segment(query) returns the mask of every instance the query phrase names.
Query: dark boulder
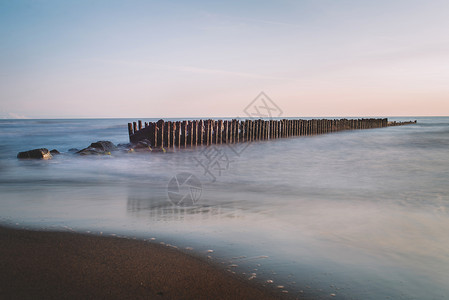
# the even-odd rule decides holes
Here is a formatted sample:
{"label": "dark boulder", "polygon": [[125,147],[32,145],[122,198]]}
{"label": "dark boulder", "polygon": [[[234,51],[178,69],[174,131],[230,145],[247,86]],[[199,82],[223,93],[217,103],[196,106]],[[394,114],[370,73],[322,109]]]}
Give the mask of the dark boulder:
{"label": "dark boulder", "polygon": [[118,143],[117,148],[124,150],[123,149],[127,150],[133,147],[133,144],[129,143],[124,143],[126,144],[119,144]]}
{"label": "dark boulder", "polygon": [[88,148],[94,148],[98,150],[110,152],[111,151],[117,150],[117,148],[112,142],[108,141],[98,141],[96,142],[91,144]]}
{"label": "dark boulder", "polygon": [[81,155],[108,155],[112,153],[110,152],[117,150],[117,148],[112,142],[108,141],[98,141],[94,143],[93,143],[88,147],[76,152],[77,153]]}
{"label": "dark boulder", "polygon": [[40,149],[35,149],[23,152],[19,152],[17,156],[17,158],[22,159],[51,159],[52,157],[52,155],[48,149],[44,148],[38,148]]}
{"label": "dark boulder", "polygon": [[134,146],[134,149],[137,151],[152,151],[151,142],[149,140],[145,139],[140,141]]}
{"label": "dark boulder", "polygon": [[51,155],[58,155],[61,153],[56,149],[52,149],[54,150],[50,150]]}
{"label": "dark boulder", "polygon": [[154,148],[153,147],[152,152],[161,153],[166,153],[167,151],[164,147],[160,147],[158,148]]}

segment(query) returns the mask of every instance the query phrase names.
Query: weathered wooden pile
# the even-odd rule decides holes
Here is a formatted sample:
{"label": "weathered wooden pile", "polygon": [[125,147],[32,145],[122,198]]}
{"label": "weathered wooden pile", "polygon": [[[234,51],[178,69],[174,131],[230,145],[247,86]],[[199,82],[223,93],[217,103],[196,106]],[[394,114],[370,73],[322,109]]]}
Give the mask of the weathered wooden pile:
{"label": "weathered wooden pile", "polygon": [[407,121],[403,122],[393,121],[388,122],[388,126],[397,126],[406,125],[415,124],[417,123],[416,119],[415,121]]}
{"label": "weathered wooden pile", "polygon": [[385,127],[390,126],[387,118],[381,119],[314,119],[310,120],[296,119],[268,120],[259,119],[257,120],[212,120],[168,121],[160,120],[157,122],[143,122],[139,120],[138,122],[128,123],[128,127],[130,142],[135,144],[145,140],[150,143],[152,147],[177,148],[217,144],[226,144],[283,138],[295,136],[309,136],[345,130],[358,129],[365,129]]}

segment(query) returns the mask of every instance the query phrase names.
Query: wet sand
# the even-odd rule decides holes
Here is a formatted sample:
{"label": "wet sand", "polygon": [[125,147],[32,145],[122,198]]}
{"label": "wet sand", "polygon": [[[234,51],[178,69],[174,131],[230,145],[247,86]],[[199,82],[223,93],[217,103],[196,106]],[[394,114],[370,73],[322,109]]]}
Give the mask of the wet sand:
{"label": "wet sand", "polygon": [[129,239],[88,235],[65,232],[52,232],[20,230],[0,227],[0,299],[285,299],[289,296],[239,277],[219,268],[211,263],[180,251],[162,245]]}

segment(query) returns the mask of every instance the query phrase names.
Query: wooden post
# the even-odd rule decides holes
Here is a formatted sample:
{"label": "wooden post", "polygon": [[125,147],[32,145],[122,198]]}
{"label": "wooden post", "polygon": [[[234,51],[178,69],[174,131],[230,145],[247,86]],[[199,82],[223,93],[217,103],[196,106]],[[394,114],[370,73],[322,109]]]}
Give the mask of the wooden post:
{"label": "wooden post", "polygon": [[206,146],[209,146],[210,142],[210,120],[206,120],[205,123],[205,129],[204,127],[205,135],[205,141],[204,141]]}
{"label": "wooden post", "polygon": [[256,122],[257,121],[253,120],[251,122],[251,141],[255,141],[256,131]]}
{"label": "wooden post", "polygon": [[209,143],[212,144],[214,143],[215,125],[215,121],[211,120],[210,121],[210,133],[209,131],[210,136]]}
{"label": "wooden post", "polygon": [[194,120],[196,121],[192,121],[192,138],[193,138],[192,142],[192,146],[193,146],[197,147],[198,143],[198,120]]}
{"label": "wooden post", "polygon": [[272,120],[268,120],[267,122],[266,120],[266,139],[268,140],[270,139],[271,123]]}
{"label": "wooden post", "polygon": [[252,140],[257,141],[258,139],[258,120],[254,120],[254,139]]}
{"label": "wooden post", "polygon": [[166,143],[168,149],[169,148],[171,147],[171,140],[172,134],[171,121],[167,121],[165,125],[166,127],[166,134],[167,132],[166,137],[167,135],[166,141],[167,139]]}
{"label": "wooden post", "polygon": [[277,139],[279,138],[279,120],[275,120],[274,123],[274,138]]}
{"label": "wooden post", "polygon": [[270,122],[271,121],[267,120],[265,122],[265,139],[268,140],[270,132]]}
{"label": "wooden post", "polygon": [[290,137],[294,134],[292,133],[293,131],[293,122],[292,120],[288,120],[288,126],[289,124],[288,128],[289,126],[288,135]]}
{"label": "wooden post", "polygon": [[284,119],[283,122],[283,136],[284,138],[288,137],[287,130],[288,126],[287,128],[287,119]]}
{"label": "wooden post", "polygon": [[194,135],[193,137],[194,132],[193,128],[194,126],[194,122],[192,121],[188,121],[188,144],[191,148],[194,144]]}
{"label": "wooden post", "polygon": [[292,120],[288,120],[288,136],[291,137],[292,135]]}
{"label": "wooden post", "polygon": [[142,121],[140,120],[138,120],[138,128],[140,131],[143,127],[142,126]]}
{"label": "wooden post", "polygon": [[284,134],[285,132],[284,137],[286,137],[287,139],[288,135],[288,121],[289,120],[285,119],[284,124]]}
{"label": "wooden post", "polygon": [[230,120],[232,121],[229,121],[229,143],[234,143],[234,120]]}
{"label": "wooden post", "polygon": [[272,136],[272,128],[273,120],[269,120],[268,123],[268,128],[267,139],[271,140]]}
{"label": "wooden post", "polygon": [[231,144],[232,142],[233,137],[232,139],[233,132],[231,131],[233,131],[232,120],[231,120],[229,121],[228,122],[228,128],[227,132],[228,130],[227,136],[228,138],[227,143]]}
{"label": "wooden post", "polygon": [[268,135],[268,139],[271,140],[272,138],[272,134],[273,120],[269,120]]}
{"label": "wooden post", "polygon": [[248,135],[248,141],[252,142],[254,140],[253,137],[253,132],[254,134],[253,129],[254,129],[253,126],[253,122],[255,121],[251,120],[248,120],[248,124],[249,122],[248,127],[249,128]]}
{"label": "wooden post", "polygon": [[265,140],[268,140],[269,138],[270,122],[270,120],[266,120],[265,123]]}
{"label": "wooden post", "polygon": [[218,144],[218,121],[214,121],[212,122],[213,126],[213,134],[212,143],[214,144]]}
{"label": "wooden post", "polygon": [[296,129],[296,125],[295,127],[296,120],[292,119],[294,120],[291,120],[291,136],[296,136],[296,131],[295,133]]}
{"label": "wooden post", "polygon": [[275,129],[276,127],[276,139],[279,139],[281,136],[281,120],[276,120]]}
{"label": "wooden post", "polygon": [[261,140],[265,140],[266,138],[266,122],[265,120],[261,120]]}
{"label": "wooden post", "polygon": [[239,143],[240,141],[240,136],[239,138],[240,130],[240,124],[239,120],[235,120],[237,119],[233,120],[233,126],[234,134],[233,143]]}
{"label": "wooden post", "polygon": [[199,134],[199,141],[198,141],[200,146],[202,146],[204,143],[204,134],[205,130],[204,126],[205,122],[202,120],[200,120],[199,123],[199,128],[198,126]]}
{"label": "wooden post", "polygon": [[186,140],[187,130],[187,125],[186,121],[182,121],[181,125],[180,134],[180,141],[181,146],[185,148],[187,144],[187,138]]}
{"label": "wooden post", "polygon": [[164,147],[164,142],[165,144],[164,137],[164,129],[165,122],[163,120],[159,120],[157,123],[158,131],[158,146],[160,147]]}
{"label": "wooden post", "polygon": [[246,141],[250,142],[251,140],[251,128],[250,124],[251,120],[246,120],[246,129],[247,127],[246,136],[247,136]]}
{"label": "wooden post", "polygon": [[282,121],[282,133],[281,137],[284,138],[288,137],[287,136],[286,130],[287,128],[287,121],[288,120],[284,119]]}
{"label": "wooden post", "polygon": [[254,123],[254,140],[257,141],[259,140],[259,120],[255,120]]}
{"label": "wooden post", "polygon": [[152,127],[151,131],[153,132],[153,141],[152,145],[153,147],[157,147],[158,145],[158,129],[157,124],[156,122],[152,122]]}
{"label": "wooden post", "polygon": [[218,132],[219,140],[219,144],[222,144],[223,142],[223,120],[219,120],[218,123]]}
{"label": "wooden post", "polygon": [[217,144],[218,142],[218,121],[212,121],[213,131],[212,142],[210,143]]}
{"label": "wooden post", "polygon": [[216,131],[215,126],[215,122],[214,120],[210,120],[210,144],[214,144],[215,142],[215,133]]}
{"label": "wooden post", "polygon": [[279,125],[278,123],[279,130],[279,134],[278,138],[282,138],[283,136],[283,120],[279,120]]}
{"label": "wooden post", "polygon": [[180,146],[179,136],[180,130],[180,126],[178,121],[174,121],[176,122],[173,122],[173,145],[174,147],[179,148]]}
{"label": "wooden post", "polygon": [[202,145],[203,137],[203,122],[202,120],[198,120],[197,129],[197,145]]}
{"label": "wooden post", "polygon": [[240,141],[240,121],[236,119],[234,119],[234,137],[233,142],[235,143],[239,143]]}
{"label": "wooden post", "polygon": [[224,143],[227,144],[229,143],[229,121],[224,121]]}
{"label": "wooden post", "polygon": [[130,136],[134,134],[133,129],[132,123],[128,123],[128,128],[129,136]]}

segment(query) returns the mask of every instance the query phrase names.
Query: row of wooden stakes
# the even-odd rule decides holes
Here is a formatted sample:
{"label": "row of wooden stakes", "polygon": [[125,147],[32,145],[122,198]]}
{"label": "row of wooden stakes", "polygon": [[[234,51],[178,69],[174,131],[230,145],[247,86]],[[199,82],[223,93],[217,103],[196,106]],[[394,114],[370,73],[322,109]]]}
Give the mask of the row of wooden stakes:
{"label": "row of wooden stakes", "polygon": [[139,120],[138,122],[128,123],[128,127],[130,142],[134,144],[145,140],[153,147],[176,148],[217,144],[227,144],[256,141],[261,140],[269,140],[294,136],[304,136],[315,135],[344,130],[378,128],[388,126],[388,121],[385,117],[384,119],[314,119],[310,120],[296,119],[268,120],[256,119],[258,120],[203,120],[181,121],[168,121],[160,120],[156,122],[143,122]]}

